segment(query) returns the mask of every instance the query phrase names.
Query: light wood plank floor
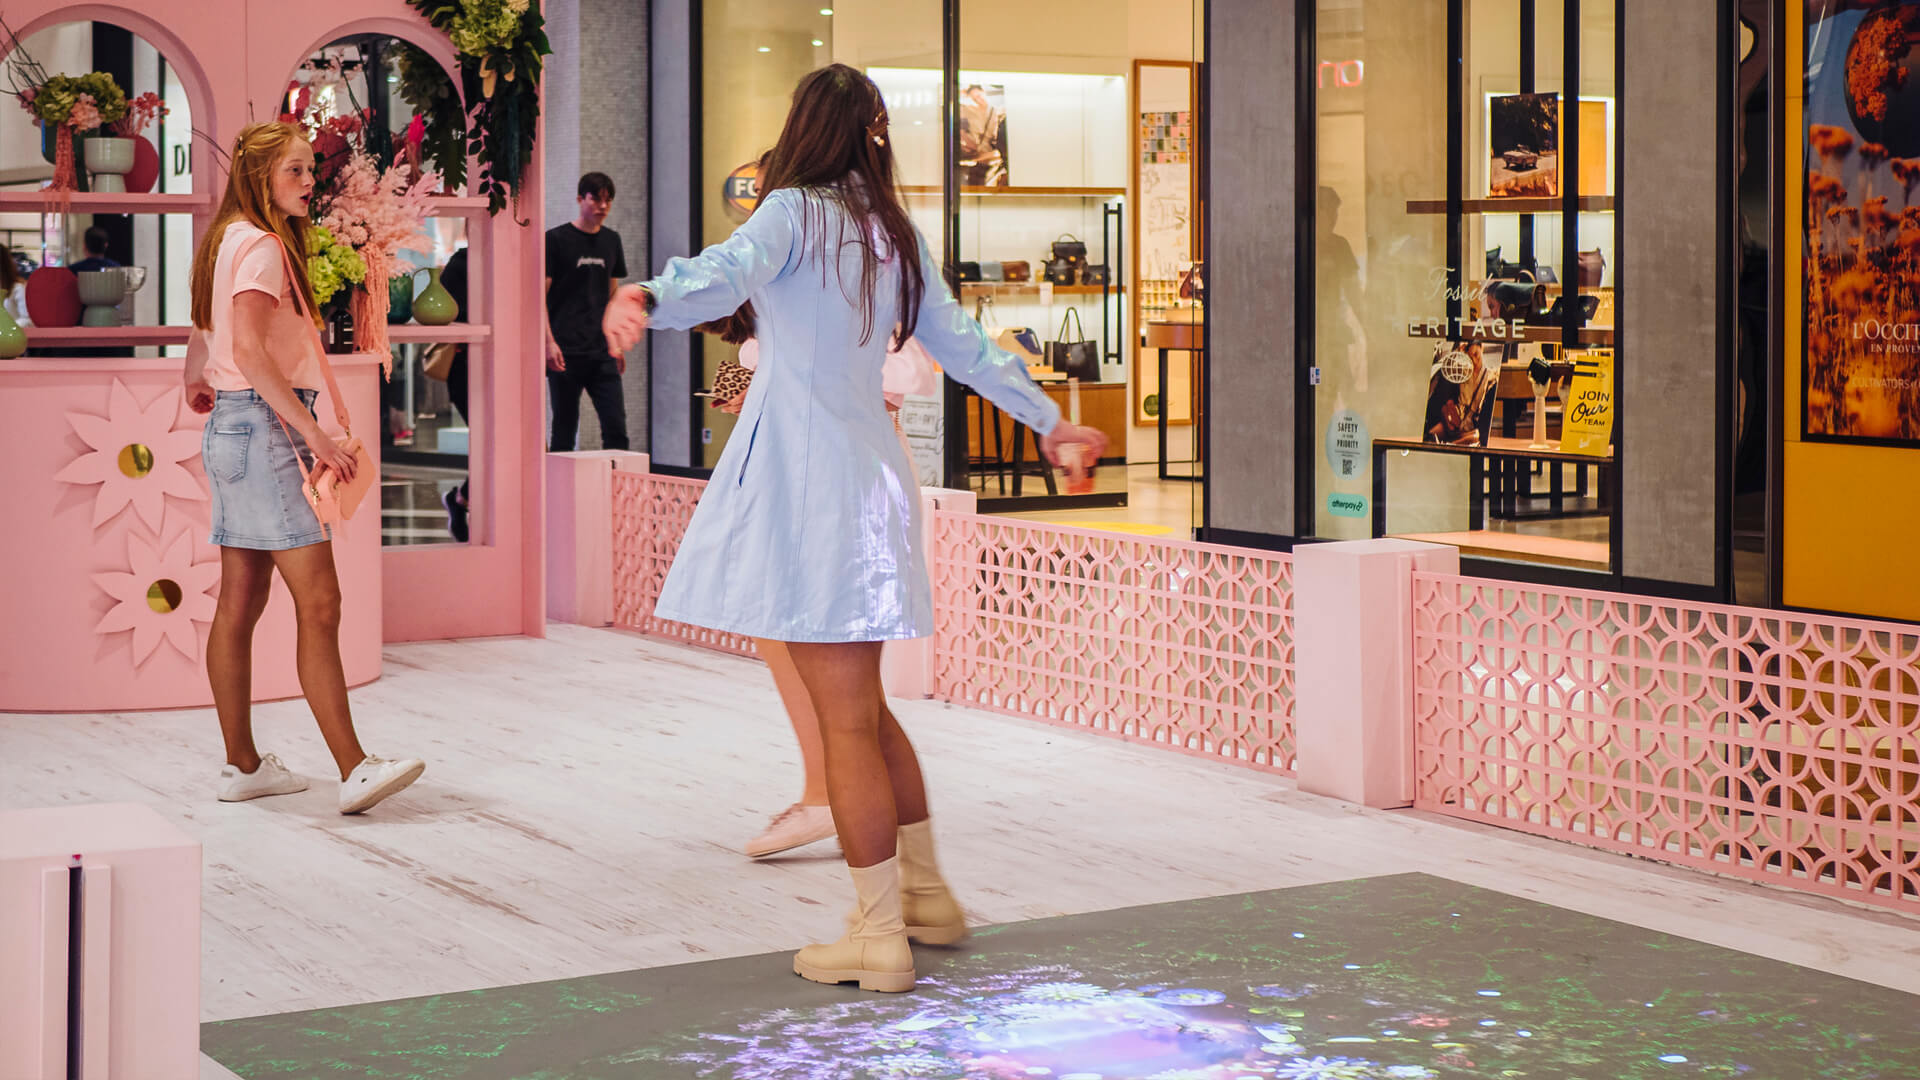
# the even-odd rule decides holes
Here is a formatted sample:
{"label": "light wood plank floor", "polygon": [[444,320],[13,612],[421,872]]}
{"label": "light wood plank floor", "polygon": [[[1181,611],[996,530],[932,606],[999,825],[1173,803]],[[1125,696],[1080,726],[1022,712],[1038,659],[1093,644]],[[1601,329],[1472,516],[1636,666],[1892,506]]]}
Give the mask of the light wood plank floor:
{"label": "light wood plank floor", "polygon": [[[411,644],[388,649],[385,678],[354,694],[364,740],[376,753],[424,755],[431,765],[419,786],[364,818],[339,818],[330,779],[302,795],[229,806],[211,798],[220,744],[210,711],[68,716],[0,715],[0,807],[129,800],[155,805],[205,843],[203,1016],[214,1020],[781,950],[833,933],[851,893],[830,842],[799,858],[752,865],[735,848],[798,792],[797,757],[769,679],[756,663],[611,632],[554,625],[551,638]],[[1298,793],[1290,782],[1110,740],[931,702],[902,702],[897,709],[925,755],[947,871],[978,920],[997,922],[1417,870],[1900,989],[1920,993],[1920,921],[1409,812],[1374,812]],[[325,773],[326,756],[301,703],[258,709],[262,746],[312,774]]]}

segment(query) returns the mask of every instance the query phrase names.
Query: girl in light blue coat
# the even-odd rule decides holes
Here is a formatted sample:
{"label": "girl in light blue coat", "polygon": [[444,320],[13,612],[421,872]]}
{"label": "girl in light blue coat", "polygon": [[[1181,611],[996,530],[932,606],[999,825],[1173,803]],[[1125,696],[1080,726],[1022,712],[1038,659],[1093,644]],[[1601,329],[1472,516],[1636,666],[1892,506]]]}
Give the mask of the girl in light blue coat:
{"label": "girl in light blue coat", "polygon": [[829,802],[858,896],[858,908],[842,940],[799,950],[795,973],[820,982],[857,982],[865,990],[906,991],[915,985],[909,938],[950,944],[966,934],[964,917],[935,867],[926,795],[914,749],[886,705],[880,678],[881,642],[932,634],[932,606],[923,553],[909,539],[920,526],[912,470],[883,404],[882,367],[889,342],[916,338],[944,369],[1041,435],[1042,452],[1057,462],[1063,447],[1079,444],[1096,460],[1106,443],[1101,433],[1065,422],[1016,357],[999,350],[954,300],[899,198],[883,100],[873,82],[854,68],[835,64],[805,76],[761,180],[762,198],[753,216],[732,237],[692,258],[671,260],[659,278],[619,290],[604,317],[610,351],[622,356],[648,329],[684,330],[730,314],[749,299],[756,309],[760,360],[738,424],[710,480],[665,582],[656,613],[663,618],[785,643],[818,715],[825,751]]}

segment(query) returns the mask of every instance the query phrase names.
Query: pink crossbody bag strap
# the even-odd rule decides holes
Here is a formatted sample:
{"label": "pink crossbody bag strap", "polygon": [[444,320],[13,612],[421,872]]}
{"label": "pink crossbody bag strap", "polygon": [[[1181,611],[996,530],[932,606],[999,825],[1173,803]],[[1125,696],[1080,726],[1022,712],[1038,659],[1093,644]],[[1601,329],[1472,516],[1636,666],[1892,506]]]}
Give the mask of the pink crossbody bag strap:
{"label": "pink crossbody bag strap", "polygon": [[[299,288],[297,276],[287,247],[275,236],[273,241],[281,252],[289,290],[296,306],[306,324],[313,328],[314,341],[327,391],[335,407],[336,418],[345,434],[351,436],[349,415],[343,397],[328,359],[324,341],[306,304],[303,291]],[[311,487],[312,478],[303,456],[297,452],[295,456],[305,482]],[[292,442],[293,436],[284,419],[276,416]]]}

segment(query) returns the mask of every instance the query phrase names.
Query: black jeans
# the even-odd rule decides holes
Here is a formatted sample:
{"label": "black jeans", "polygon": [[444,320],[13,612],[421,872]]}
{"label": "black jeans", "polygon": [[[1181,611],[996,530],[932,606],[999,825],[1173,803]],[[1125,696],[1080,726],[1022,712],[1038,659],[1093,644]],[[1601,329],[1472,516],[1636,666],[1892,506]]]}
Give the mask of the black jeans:
{"label": "black jeans", "polygon": [[574,451],[579,421],[580,393],[584,390],[593,404],[601,426],[603,449],[626,450],[629,446],[622,380],[613,357],[603,354],[566,355],[564,372],[547,371],[553,415],[550,452]]}

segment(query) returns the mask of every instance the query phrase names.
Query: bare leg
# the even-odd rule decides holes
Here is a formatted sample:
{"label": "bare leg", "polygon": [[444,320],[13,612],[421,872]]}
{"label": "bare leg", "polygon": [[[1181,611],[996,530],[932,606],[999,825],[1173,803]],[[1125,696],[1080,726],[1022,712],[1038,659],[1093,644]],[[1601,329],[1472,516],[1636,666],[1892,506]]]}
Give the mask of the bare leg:
{"label": "bare leg", "polygon": [[788,643],[789,652],[819,716],[825,756],[827,789],[839,837],[850,867],[871,867],[896,856],[899,822],[924,820],[927,815],[924,787],[913,750],[896,723],[886,725],[879,666],[881,643]]}
{"label": "bare leg", "polygon": [[827,806],[828,802],[823,748],[819,724],[810,698],[785,643],[764,639],[755,639],[756,647],[771,673],[793,728],[803,761],[804,784],[800,804],[808,806]]}
{"label": "bare leg", "polygon": [[258,770],[261,760],[250,728],[252,635],[269,598],[273,567],[271,552],[221,547],[222,574],[220,591],[207,645],[207,670],[226,750],[227,763],[247,774]]}
{"label": "bare leg", "polygon": [[273,552],[274,559],[293,596],[297,622],[297,668],[302,689],[344,780],[365,757],[353,728],[338,640],[341,595],[329,541],[294,549]]}

